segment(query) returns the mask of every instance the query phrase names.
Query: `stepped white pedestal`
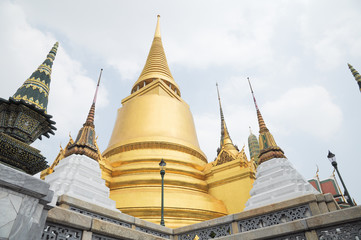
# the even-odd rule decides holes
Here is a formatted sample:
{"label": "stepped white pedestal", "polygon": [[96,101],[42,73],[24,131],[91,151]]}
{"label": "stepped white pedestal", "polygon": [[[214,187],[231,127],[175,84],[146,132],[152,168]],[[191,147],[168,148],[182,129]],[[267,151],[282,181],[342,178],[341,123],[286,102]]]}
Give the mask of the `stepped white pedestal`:
{"label": "stepped white pedestal", "polygon": [[61,160],[55,168],[53,173],[45,177],[45,181],[50,184],[50,189],[54,191],[54,198],[50,205],[55,206],[58,198],[58,196],[65,194],[75,198],[101,206],[109,209],[116,210],[115,202],[109,198],[109,189],[105,184],[105,180],[101,178],[101,170],[98,162],[84,155],[73,154]]}
{"label": "stepped white pedestal", "polygon": [[313,194],[319,194],[301,175],[286,158],[276,158],[267,161],[258,166],[256,175],[256,179],[250,192],[251,197],[246,204],[245,210],[247,210],[294,198],[304,195]]}

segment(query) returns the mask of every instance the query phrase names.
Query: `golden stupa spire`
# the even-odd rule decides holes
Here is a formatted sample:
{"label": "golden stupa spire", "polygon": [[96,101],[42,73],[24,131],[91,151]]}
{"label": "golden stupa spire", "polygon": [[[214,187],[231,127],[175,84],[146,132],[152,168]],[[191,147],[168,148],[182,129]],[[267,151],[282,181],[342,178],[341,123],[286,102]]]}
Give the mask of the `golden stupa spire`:
{"label": "golden stupa spire", "polygon": [[259,139],[260,151],[258,165],[268,160],[275,158],[286,158],[283,151],[280,147],[278,147],[272,135],[267,128],[259,109],[257,105],[253,90],[250,82],[249,78],[247,78],[253,98],[257,113],[258,120],[259,126],[259,134],[260,132]]}
{"label": "golden stupa spire", "polygon": [[235,150],[238,152],[233,143],[230,137],[226,124],[223,113],[220,96],[217,82],[216,85],[218,97],[220,110],[221,124],[221,135],[220,148],[224,147],[225,148],[229,150]]}
{"label": "golden stupa spire", "polygon": [[132,88],[132,93],[136,91],[150,83],[154,80],[161,79],[171,90],[175,92],[180,96],[179,88],[174,79],[170,71],[167,61],[161,38],[160,29],[160,14],[157,17],[157,23],[153,41],[144,67],[138,79]]}

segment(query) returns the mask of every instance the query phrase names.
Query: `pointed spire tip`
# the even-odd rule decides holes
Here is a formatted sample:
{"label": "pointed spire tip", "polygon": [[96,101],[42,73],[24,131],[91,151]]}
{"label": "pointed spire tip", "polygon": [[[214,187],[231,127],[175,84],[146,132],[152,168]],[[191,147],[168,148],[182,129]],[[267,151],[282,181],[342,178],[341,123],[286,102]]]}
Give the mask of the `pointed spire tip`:
{"label": "pointed spire tip", "polygon": [[52,50],[51,51],[55,48],[56,50],[59,46],[59,42],[57,41],[53,46]]}
{"label": "pointed spire tip", "polygon": [[154,37],[159,37],[160,38],[161,37],[160,30],[160,15],[157,15],[157,22],[156,29]]}

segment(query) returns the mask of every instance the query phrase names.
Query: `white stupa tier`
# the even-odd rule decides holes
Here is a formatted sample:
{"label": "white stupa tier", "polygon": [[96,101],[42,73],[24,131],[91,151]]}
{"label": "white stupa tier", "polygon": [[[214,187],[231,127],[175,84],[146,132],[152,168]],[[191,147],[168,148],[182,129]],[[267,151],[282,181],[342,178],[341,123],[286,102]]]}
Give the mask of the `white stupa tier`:
{"label": "white stupa tier", "polygon": [[317,190],[301,176],[301,175],[286,158],[274,158],[263,163],[258,166],[256,175],[256,179],[250,192],[251,197],[246,204],[245,210],[252,209],[287,200],[304,195],[313,194],[318,194]]}
{"label": "white stupa tier", "polygon": [[55,206],[57,201],[58,197],[64,194],[91,203],[113,210],[120,211],[115,208],[115,202],[109,198],[109,189],[105,184],[105,180],[101,178],[101,170],[98,162],[84,155],[73,154],[61,160],[55,168],[53,173],[46,176],[44,180],[50,184],[50,189],[54,191],[54,198],[50,205]]}

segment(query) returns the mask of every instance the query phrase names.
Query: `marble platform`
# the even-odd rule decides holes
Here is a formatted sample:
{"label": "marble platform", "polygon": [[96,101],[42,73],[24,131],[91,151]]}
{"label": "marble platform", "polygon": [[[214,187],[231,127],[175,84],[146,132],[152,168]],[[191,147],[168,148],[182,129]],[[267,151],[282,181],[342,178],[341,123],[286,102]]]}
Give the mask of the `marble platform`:
{"label": "marble platform", "polygon": [[45,177],[45,181],[50,184],[50,189],[54,191],[55,193],[54,197],[50,205],[55,206],[59,196],[64,195],[64,194],[96,205],[113,210],[120,211],[115,208],[115,202],[109,198],[109,188],[106,186],[105,181],[101,176],[101,170],[98,162],[84,155],[73,154],[61,160],[55,168],[53,173]]}
{"label": "marble platform", "polygon": [[7,239],[18,240],[22,239],[31,240],[36,240],[40,239],[44,226],[48,211],[47,205],[51,200],[53,196],[53,192],[49,188],[49,184],[37,178],[7,166],[0,163],[0,239]]}
{"label": "marble platform", "polygon": [[250,192],[251,198],[247,201],[245,210],[256,208],[298,197],[310,194],[318,194],[319,192],[313,188],[311,184],[306,181],[300,173],[296,170],[288,159],[284,158],[277,158],[266,161],[257,167],[256,179]]}

